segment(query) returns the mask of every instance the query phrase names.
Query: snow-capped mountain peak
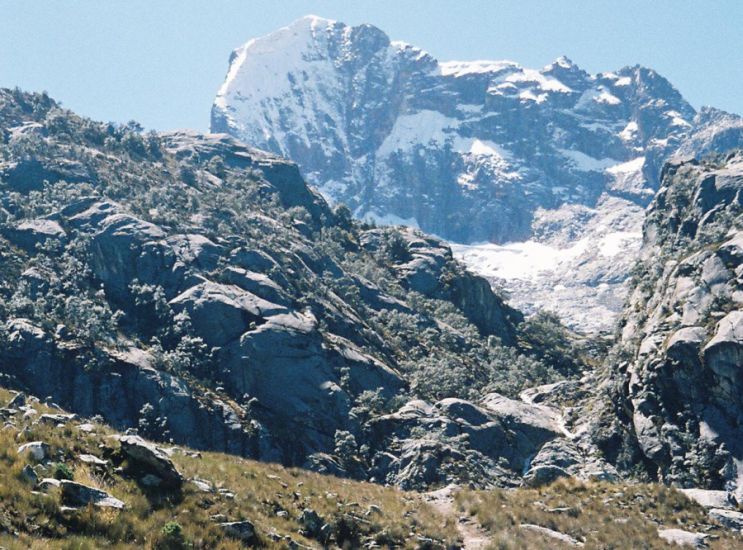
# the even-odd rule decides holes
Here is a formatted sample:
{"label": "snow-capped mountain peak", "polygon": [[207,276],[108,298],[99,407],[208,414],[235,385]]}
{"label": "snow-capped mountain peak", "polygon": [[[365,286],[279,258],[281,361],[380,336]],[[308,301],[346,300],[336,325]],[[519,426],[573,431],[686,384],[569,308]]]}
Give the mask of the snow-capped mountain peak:
{"label": "snow-capped mountain peak", "polygon": [[[661,165],[702,125],[693,108],[667,80],[651,69],[637,66],[591,75],[564,55],[538,71],[512,61],[484,60],[439,62],[424,50],[408,44],[391,41],[383,31],[370,25],[351,26],[311,15],[262,38],[249,41],[232,56],[228,75],[216,98],[212,113],[212,131],[228,132],[250,144],[295,159],[307,178],[332,202],[345,202],[357,216],[381,223],[405,223],[460,243],[539,242],[560,251],[601,238],[623,243],[613,261],[590,245],[573,260],[535,278],[508,280],[518,306],[530,308],[541,284],[546,291],[540,305],[559,310],[582,311],[586,319],[569,319],[582,328],[608,327],[621,302],[622,286],[637,249],[644,210],[657,189]],[[502,270],[492,268],[514,256],[491,254],[487,271],[497,278]],[[581,308],[573,307],[576,294],[588,297]],[[717,136],[717,123],[707,121],[705,128]],[[711,118],[727,126],[736,124],[719,116]]]}

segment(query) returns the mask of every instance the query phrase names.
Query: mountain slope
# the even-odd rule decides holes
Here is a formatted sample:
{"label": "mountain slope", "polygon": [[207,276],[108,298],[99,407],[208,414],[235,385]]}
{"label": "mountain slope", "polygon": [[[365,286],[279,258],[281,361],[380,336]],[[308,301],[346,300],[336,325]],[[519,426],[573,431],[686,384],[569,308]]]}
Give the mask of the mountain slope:
{"label": "mountain slope", "polygon": [[[494,243],[486,246],[455,248],[456,253],[484,276],[505,281],[517,306],[530,312],[537,306],[557,310],[573,327],[609,330],[626,294],[624,283],[639,248],[643,211],[658,187],[658,174],[664,160],[677,152],[740,143],[740,119],[734,115],[702,113],[702,121],[674,87],[653,70],[637,66],[591,76],[564,57],[538,71],[507,61],[440,62],[419,48],[391,40],[380,30],[367,24],[354,27],[310,15],[267,36],[251,40],[232,54],[229,71],[213,105],[211,128],[296,161],[311,184],[332,200],[347,204],[358,218],[416,226],[457,243]],[[554,259],[549,266],[540,261],[545,254]],[[506,242],[525,242],[505,248],[498,246]],[[689,140],[699,128],[702,135]]]}
{"label": "mountain slope", "polygon": [[565,202],[594,206],[603,192],[628,199],[635,203],[647,205],[655,189],[642,173],[655,174],[660,166],[643,161],[650,151],[669,152],[688,127],[695,112],[669,83],[649,69],[638,67],[592,77],[563,57],[540,72],[509,62],[439,63],[424,51],[406,44],[391,42],[382,31],[366,24],[356,27],[308,16],[268,36],[251,41],[233,53],[230,70],[214,104],[212,130],[229,132],[247,142],[298,161],[308,179],[326,194],[349,205],[362,218],[372,213],[416,220],[423,229],[459,242],[522,240],[531,235],[532,216],[538,206],[552,210]]}
{"label": "mountain slope", "polygon": [[[119,127],[81,119],[44,96],[0,90],[0,255],[0,371],[14,387],[48,397],[79,414],[101,415],[117,429],[136,429],[148,437],[354,477],[417,487],[471,478],[483,486],[522,475],[525,461],[547,441],[561,434],[551,423],[532,437],[529,422],[512,422],[506,410],[524,388],[579,376],[586,365],[571,335],[547,317],[528,322],[493,293],[488,282],[465,271],[442,241],[412,230],[376,229],[354,222],[346,208],[332,209],[305,185],[295,164],[245,146],[224,135],[142,134],[135,125]],[[477,409],[485,395],[491,405]]]}
{"label": "mountain slope", "polygon": [[[158,446],[137,437],[124,436],[102,423],[70,414],[24,393],[14,395],[0,387],[3,416],[6,423],[0,437],[4,448],[0,474],[2,498],[0,505],[0,544],[9,550],[35,548],[144,548],[158,550],[184,550],[190,548],[287,548],[358,547],[369,543],[404,548],[445,548],[456,544],[450,526],[455,519],[441,516],[418,495],[376,485],[335,478],[216,453],[201,453],[184,447]],[[179,477],[176,486],[165,487],[158,483],[156,475],[165,467]]]}

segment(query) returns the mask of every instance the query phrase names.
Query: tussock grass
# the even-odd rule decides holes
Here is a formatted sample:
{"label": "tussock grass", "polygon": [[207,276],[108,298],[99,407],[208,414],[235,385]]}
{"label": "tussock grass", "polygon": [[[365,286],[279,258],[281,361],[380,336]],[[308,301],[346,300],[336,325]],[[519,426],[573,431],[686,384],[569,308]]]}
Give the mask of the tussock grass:
{"label": "tussock grass", "polygon": [[582,482],[569,478],[541,488],[532,489],[473,491],[461,491],[456,496],[456,505],[461,512],[473,516],[493,537],[491,548],[507,550],[542,548],[570,548],[556,540],[519,528],[523,524],[534,524],[566,534],[584,543],[584,549],[661,549],[678,548],[660,539],[657,533],[659,528],[674,528],[709,534],[709,547],[713,549],[743,549],[743,539],[709,520],[706,510],[675,489],[657,484],[624,485],[601,482]]}
{"label": "tussock grass", "polygon": [[[242,549],[239,542],[226,537],[211,516],[221,514],[228,521],[250,520],[257,528],[260,546],[267,548],[287,548],[287,541],[273,539],[289,536],[296,542],[313,548],[321,547],[320,542],[302,536],[299,518],[305,508],[311,508],[328,523],[344,527],[348,537],[342,546],[353,549],[365,541],[375,540],[382,547],[416,548],[425,546],[426,538],[451,544],[457,535],[451,524],[423,502],[419,495],[377,485],[346,480],[217,453],[194,453],[190,450],[174,448],[171,458],[184,477],[206,480],[214,486],[214,492],[204,493],[191,483],[186,483],[178,495],[145,490],[122,472],[116,472],[113,466],[103,469],[88,466],[77,459],[80,454],[92,454],[104,458],[114,456],[119,444],[111,437],[116,432],[99,424],[91,435],[76,428],[80,421],[72,421],[61,427],[21,421],[17,414],[16,428],[0,430],[0,546],[11,550],[23,548],[85,549],[112,548],[158,548],[162,527],[173,520],[180,525],[190,548]],[[75,481],[102,489],[126,503],[126,510],[118,511],[89,507],[71,512],[61,510],[58,493],[32,494],[32,485],[22,479],[21,471],[26,464],[36,465],[30,457],[17,455],[17,447],[27,441],[45,441],[51,448],[52,462],[65,464],[72,470]],[[0,404],[6,403],[12,394],[0,389]],[[40,404],[33,404],[39,413],[56,412]],[[53,466],[39,477],[52,477]],[[220,488],[232,494],[220,494]]]}

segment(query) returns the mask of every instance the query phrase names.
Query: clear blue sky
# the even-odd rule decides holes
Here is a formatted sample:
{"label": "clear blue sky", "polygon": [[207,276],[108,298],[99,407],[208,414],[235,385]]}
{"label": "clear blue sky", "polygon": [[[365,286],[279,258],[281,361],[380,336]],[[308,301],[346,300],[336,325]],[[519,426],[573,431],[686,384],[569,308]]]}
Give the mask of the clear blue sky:
{"label": "clear blue sky", "polygon": [[351,24],[373,23],[393,38],[417,45],[441,60],[462,59],[510,59],[537,69],[564,53],[592,74],[638,63],[652,67],[668,78],[695,107],[710,105],[743,114],[743,0],[694,1],[686,0],[524,0],[514,1],[492,0],[369,0],[365,1],[233,0],[0,0],[0,86],[47,92],[68,107],[95,119],[117,121],[137,120],[149,128],[164,129],[183,128],[208,129],[211,102],[225,74],[230,51],[252,37],[263,35],[309,12]]}

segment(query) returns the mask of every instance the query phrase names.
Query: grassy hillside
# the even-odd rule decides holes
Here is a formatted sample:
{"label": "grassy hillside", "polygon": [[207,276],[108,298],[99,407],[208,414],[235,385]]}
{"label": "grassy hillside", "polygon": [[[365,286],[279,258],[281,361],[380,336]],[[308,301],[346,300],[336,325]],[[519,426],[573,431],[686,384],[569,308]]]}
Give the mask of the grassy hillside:
{"label": "grassy hillside", "polygon": [[[440,501],[428,494],[411,492],[253,461],[219,453],[197,452],[181,447],[164,447],[185,481],[178,491],[147,487],[120,450],[116,432],[102,423],[74,417],[50,423],[45,416],[64,412],[30,398],[24,407],[0,409],[7,422],[0,433],[0,546],[9,550],[32,548],[87,549],[110,548],[197,549],[257,547],[266,548],[483,548],[468,538],[474,530],[489,541],[487,549],[552,549],[572,546],[554,538],[554,533],[566,535],[588,548],[616,549],[631,548],[674,548],[658,536],[659,529],[673,528],[706,534],[710,549],[743,549],[743,539],[708,518],[704,509],[674,489],[656,485],[633,485],[565,480],[537,489],[453,491],[453,501]],[[33,467],[40,480],[47,477],[66,478],[102,490],[125,503],[124,510],[86,506],[71,509],[56,488],[43,492],[23,471]],[[255,537],[244,543],[223,531],[221,523],[247,521],[254,527]],[[43,462],[17,451],[22,444],[38,441],[50,445]],[[14,394],[0,388],[0,404],[9,403]],[[84,462],[85,454],[107,461],[103,466]],[[539,528],[554,530],[551,536]]]}
{"label": "grassy hillside", "polygon": [[[319,547],[320,541],[299,533],[307,527],[300,520],[305,509],[313,510],[331,527],[333,544],[355,549],[373,541],[380,545],[404,548],[439,547],[453,542],[454,530],[417,495],[373,484],[350,481],[216,453],[196,453],[187,449],[174,448],[170,458],[185,478],[202,480],[214,486],[214,491],[205,492],[189,481],[178,491],[147,490],[126,473],[126,465],[117,454],[117,443],[110,428],[96,422],[92,433],[79,429],[84,420],[74,420],[58,425],[21,419],[21,411],[9,421],[14,423],[0,432],[0,546],[9,549],[43,548],[86,549],[109,548],[242,548],[241,543],[225,535],[218,522],[249,520],[254,526],[257,534],[255,545],[266,548]],[[65,509],[55,491],[46,494],[33,490],[33,485],[24,479],[22,471],[27,464],[35,468],[41,477],[62,477],[69,471],[75,481],[102,489],[125,503],[127,507],[121,511],[88,506],[75,510]],[[51,459],[43,464],[17,452],[18,446],[31,441],[43,441],[49,445]],[[91,454],[109,461],[107,466],[92,466],[80,461],[79,456]],[[36,403],[31,405],[39,415],[61,411]],[[0,403],[9,402],[11,393],[0,389]]]}
{"label": "grassy hillside", "polygon": [[586,549],[658,549],[679,548],[659,537],[659,530],[676,529],[707,535],[705,542],[712,549],[743,549],[743,538],[709,519],[706,510],[675,489],[657,484],[619,484],[603,482],[580,482],[574,479],[566,479],[538,489],[463,491],[456,495],[457,509],[462,513],[473,516],[492,538],[492,548],[508,550],[542,548],[559,549],[574,546],[531,526],[538,526],[572,538]]}

